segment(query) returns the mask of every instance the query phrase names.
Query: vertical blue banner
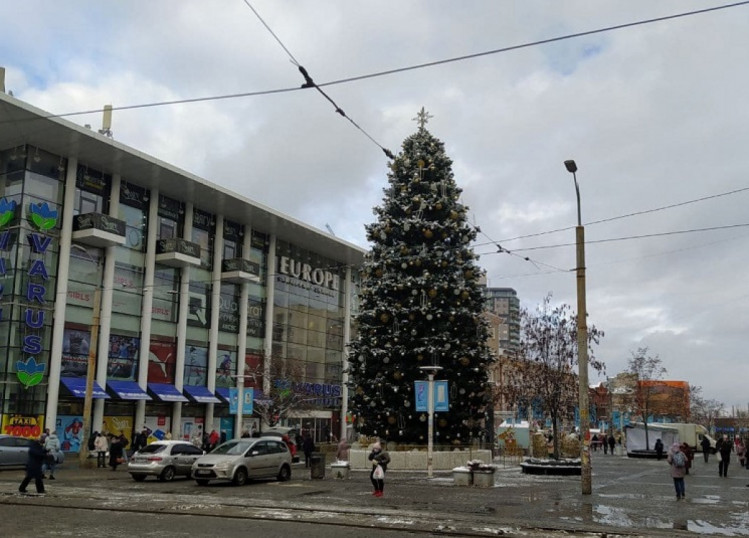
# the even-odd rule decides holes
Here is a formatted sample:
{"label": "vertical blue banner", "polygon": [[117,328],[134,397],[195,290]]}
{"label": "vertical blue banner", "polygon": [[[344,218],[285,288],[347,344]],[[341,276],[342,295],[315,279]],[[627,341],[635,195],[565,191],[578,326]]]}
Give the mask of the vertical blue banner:
{"label": "vertical blue banner", "polygon": [[[244,388],[244,401],[242,409],[242,415],[252,415],[253,412],[254,388]],[[238,390],[235,388],[229,388],[229,400],[230,408],[229,410],[231,414],[237,414],[238,394]]]}
{"label": "vertical blue banner", "polygon": [[[448,382],[445,380],[435,381],[433,390],[434,406],[434,412],[446,412],[449,410],[448,389]],[[428,381],[415,381],[415,410],[419,412],[428,412]]]}

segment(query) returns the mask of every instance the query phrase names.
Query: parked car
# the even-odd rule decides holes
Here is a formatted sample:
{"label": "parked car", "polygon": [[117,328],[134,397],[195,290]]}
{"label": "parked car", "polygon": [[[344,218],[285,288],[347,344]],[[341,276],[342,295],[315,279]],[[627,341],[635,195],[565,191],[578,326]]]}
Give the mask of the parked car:
{"label": "parked car", "polygon": [[35,441],[31,439],[16,437],[4,434],[0,434],[0,466],[4,467],[19,466],[24,466],[27,462],[29,446]]}
{"label": "parked car", "polygon": [[230,440],[218,446],[211,452],[197,459],[192,467],[192,476],[196,481],[198,485],[207,485],[211,480],[230,481],[236,485],[244,485],[249,479],[274,478],[280,481],[290,480],[291,474],[291,454],[286,444],[279,438],[269,437],[245,438]]}
{"label": "parked car", "polygon": [[206,452],[185,441],[157,441],[147,445],[131,456],[128,463],[128,471],[134,480],[143,481],[149,475],[158,477],[160,481],[171,481],[176,475],[190,476],[193,463]]}

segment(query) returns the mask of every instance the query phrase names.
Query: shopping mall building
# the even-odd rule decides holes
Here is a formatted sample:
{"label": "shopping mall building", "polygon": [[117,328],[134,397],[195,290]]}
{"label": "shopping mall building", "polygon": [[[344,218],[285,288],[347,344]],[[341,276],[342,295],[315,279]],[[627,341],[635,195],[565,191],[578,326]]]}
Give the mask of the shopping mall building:
{"label": "shopping mall building", "polygon": [[[232,414],[229,402],[239,388],[254,387],[254,398],[269,398],[278,382],[307,401],[285,423],[311,431],[319,442],[341,434],[347,394],[343,375],[354,291],[352,279],[365,254],[362,249],[117,142],[107,135],[49,114],[0,92],[0,389],[3,433],[31,436],[45,428],[56,429],[67,450],[77,451],[81,438],[86,400],[91,403],[91,429],[130,434],[146,425],[156,435],[191,438],[203,431],[224,431],[229,439],[241,430],[262,428],[257,415]],[[90,367],[95,382],[86,399],[86,374]]]}

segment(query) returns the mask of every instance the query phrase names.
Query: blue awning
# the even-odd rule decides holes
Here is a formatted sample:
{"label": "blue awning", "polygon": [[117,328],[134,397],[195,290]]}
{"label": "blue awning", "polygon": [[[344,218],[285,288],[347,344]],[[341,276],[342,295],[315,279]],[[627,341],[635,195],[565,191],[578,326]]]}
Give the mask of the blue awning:
{"label": "blue awning", "polygon": [[221,403],[221,401],[204,386],[192,386],[188,385],[184,387],[184,393],[190,398],[199,403]]}
{"label": "blue awning", "polygon": [[[76,397],[81,398],[85,398],[86,390],[86,378],[72,377],[61,377],[60,380],[67,389]],[[92,396],[95,399],[108,399],[109,395],[94,380]]]}
{"label": "blue awning", "polygon": [[229,403],[230,401],[230,388],[220,387],[216,389],[216,394],[220,399],[224,401],[224,403]]}
{"label": "blue awning", "polygon": [[135,381],[108,381],[107,386],[117,397],[126,400],[151,400],[151,398]]}
{"label": "blue awning", "polygon": [[188,401],[174,385],[167,384],[149,383],[148,386],[148,390],[152,392],[159,400],[166,402],[186,402]]}

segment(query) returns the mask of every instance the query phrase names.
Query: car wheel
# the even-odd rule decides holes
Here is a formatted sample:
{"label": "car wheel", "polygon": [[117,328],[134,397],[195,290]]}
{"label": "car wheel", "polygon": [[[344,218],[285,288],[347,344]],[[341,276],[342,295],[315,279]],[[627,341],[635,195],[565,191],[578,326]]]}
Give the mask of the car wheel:
{"label": "car wheel", "polygon": [[162,481],[168,481],[166,482],[173,480],[173,479],[175,475],[175,471],[174,467],[170,466],[167,466],[162,472],[158,478]]}
{"label": "car wheel", "polygon": [[135,481],[140,482],[144,481],[146,479],[146,475],[144,474],[131,474],[132,477]]}
{"label": "car wheel", "polygon": [[287,481],[290,479],[291,475],[291,471],[289,466],[285,465],[283,465],[280,470],[277,476],[277,480],[282,482]]}
{"label": "car wheel", "polygon": [[246,469],[240,467],[235,473],[233,480],[233,484],[237,486],[242,486],[246,484],[248,477]]}
{"label": "car wheel", "polygon": [[200,479],[196,479],[196,483],[200,486],[204,486],[208,485],[209,481],[210,480]]}

